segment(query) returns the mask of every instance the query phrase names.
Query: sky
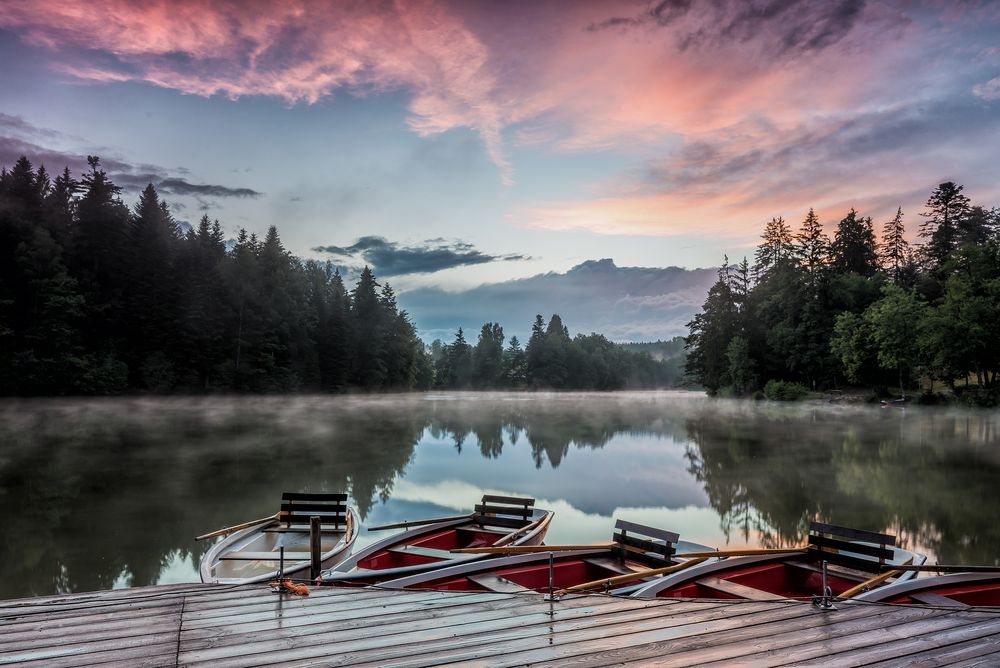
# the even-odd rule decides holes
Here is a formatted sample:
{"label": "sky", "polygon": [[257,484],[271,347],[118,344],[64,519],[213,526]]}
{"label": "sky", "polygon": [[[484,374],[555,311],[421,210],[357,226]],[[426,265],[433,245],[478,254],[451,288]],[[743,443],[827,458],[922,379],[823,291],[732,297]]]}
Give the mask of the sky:
{"label": "sky", "polygon": [[[386,2],[92,0],[85,4],[45,0],[2,0],[0,33],[0,164],[9,165],[22,153],[51,170],[85,168],[87,154],[98,154],[130,202],[148,181],[157,186],[179,220],[193,223],[206,212],[233,237],[241,226],[259,234],[276,224],[286,246],[299,257],[330,260],[348,270],[367,263],[394,287],[424,333],[475,321],[465,314],[488,302],[513,330],[524,331],[523,313],[560,309],[580,314],[570,330],[602,327],[640,341],[683,332],[684,310],[660,311],[653,303],[681,300],[692,314],[707,288],[705,271],[675,286],[668,268],[702,269],[750,254],[766,219],[780,215],[796,226],[813,206],[829,229],[852,207],[882,223],[901,205],[913,233],[932,187],[946,179],[962,183],[974,203],[1000,204],[1000,2],[893,0],[675,0],[547,2],[406,1]],[[617,319],[589,317],[587,290],[558,290],[600,261],[610,287],[599,296]]]}

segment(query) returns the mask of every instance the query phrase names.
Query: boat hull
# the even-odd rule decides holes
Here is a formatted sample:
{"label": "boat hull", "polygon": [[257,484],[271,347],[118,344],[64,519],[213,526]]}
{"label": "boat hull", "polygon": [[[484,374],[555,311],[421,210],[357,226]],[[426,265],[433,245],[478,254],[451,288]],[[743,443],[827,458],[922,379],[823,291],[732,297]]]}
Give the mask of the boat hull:
{"label": "boat hull", "polygon": [[[476,522],[470,517],[418,527],[381,539],[341,562],[323,574],[323,583],[338,586],[366,586],[429,571],[482,560],[490,554],[451,554],[450,550],[469,547],[489,547],[508,532],[478,530]],[[540,545],[544,539],[553,516],[551,511],[535,508],[530,520],[536,525],[511,542],[511,545]],[[419,549],[407,550],[406,545]]]}
{"label": "boat hull", "polygon": [[[309,551],[309,531],[293,533],[275,533],[269,530],[280,528],[280,523],[276,520],[265,524],[248,528],[234,533],[212,546],[202,559],[199,570],[202,582],[230,584],[265,582],[278,577],[279,557],[274,554],[273,558],[251,559],[229,559],[228,554],[253,552],[276,553],[276,541],[283,535],[285,543],[286,557],[281,576],[294,579],[309,579],[311,560],[294,557]],[[322,531],[321,568],[332,568],[349,556],[357,535],[358,518],[353,508],[349,508],[350,520],[346,523],[347,531]]]}

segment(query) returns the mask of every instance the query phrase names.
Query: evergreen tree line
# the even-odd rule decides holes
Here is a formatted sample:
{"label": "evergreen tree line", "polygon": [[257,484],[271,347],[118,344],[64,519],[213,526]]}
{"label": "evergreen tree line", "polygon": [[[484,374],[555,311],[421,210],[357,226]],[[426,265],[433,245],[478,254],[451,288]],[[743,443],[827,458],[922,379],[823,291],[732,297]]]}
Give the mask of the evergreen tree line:
{"label": "evergreen tree line", "polygon": [[969,391],[983,400],[995,399],[1000,361],[1000,212],[972,204],[960,185],[946,181],[935,188],[927,201],[917,244],[907,242],[901,209],[876,232],[874,222],[853,209],[838,223],[831,240],[812,209],[795,233],[780,216],[766,223],[752,266],[745,257],[737,266],[725,261],[700,313],[688,324],[686,373],[713,394],[723,390],[742,395],[759,390],[770,380],[800,383],[813,390],[833,388],[845,383],[872,387],[883,393],[897,385],[904,394],[924,380],[930,389],[937,380],[960,392]]}
{"label": "evergreen tree line", "polygon": [[601,334],[577,335],[571,338],[559,315],[555,313],[546,324],[541,314],[536,316],[528,342],[523,348],[517,336],[511,337],[505,348],[505,336],[501,325],[494,322],[484,324],[474,345],[468,342],[461,327],[457,332],[453,341],[446,344],[439,340],[433,341],[430,351],[434,364],[434,385],[439,388],[460,389],[523,389],[604,390],[652,388],[674,386],[681,380],[677,365],[667,360],[657,360],[645,352],[631,352],[625,345],[613,343]]}
{"label": "evergreen tree line", "polygon": [[10,169],[0,172],[0,394],[110,394],[129,390],[266,392],[405,389],[431,386],[433,370],[407,314],[398,308],[390,285],[379,285],[368,267],[350,292],[332,265],[296,259],[284,247],[274,226],[262,240],[242,229],[228,244],[219,223],[203,216],[196,228],[184,233],[152,185],[147,186],[132,210],[125,205],[96,157],[89,157],[90,171],[77,182],[67,168],[54,179],[23,157]]}
{"label": "evergreen tree line", "polygon": [[556,315],[545,329],[540,315],[525,349],[514,337],[506,348],[502,327],[494,322],[485,326],[476,345],[467,344],[460,329],[454,343],[425,348],[406,312],[399,309],[392,288],[366,267],[351,290],[332,264],[300,260],[285,250],[275,226],[261,239],[243,229],[228,242],[219,223],[204,215],[197,226],[184,232],[151,184],[130,209],[96,157],[88,157],[90,170],[77,181],[67,168],[54,178],[22,156],[10,170],[0,170],[0,395],[114,394],[128,391],[199,392],[385,391],[433,388],[594,388],[647,387],[671,384],[678,374],[647,355],[631,354],[598,334],[571,339]]}

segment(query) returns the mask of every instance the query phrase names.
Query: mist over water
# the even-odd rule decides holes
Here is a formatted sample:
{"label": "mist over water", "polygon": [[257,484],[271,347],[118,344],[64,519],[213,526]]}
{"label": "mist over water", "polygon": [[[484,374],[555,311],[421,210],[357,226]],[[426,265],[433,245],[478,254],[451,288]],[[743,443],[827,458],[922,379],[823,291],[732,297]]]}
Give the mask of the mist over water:
{"label": "mist over water", "polygon": [[[348,491],[365,525],[467,512],[483,493],[529,496],[556,512],[548,542],[608,540],[615,517],[678,531],[684,539],[715,545],[785,546],[801,542],[811,518],[898,534],[902,545],[924,551],[942,563],[998,564],[1000,526],[994,514],[1000,500],[1000,416],[998,412],[926,408],[888,409],[807,404],[789,405],[713,400],[692,392],[647,392],[601,394],[449,393],[379,396],[150,398],[5,401],[0,406],[0,520],[7,533],[0,549],[0,598],[197,580],[197,562],[209,545],[192,541],[194,535],[276,512],[282,491]],[[383,535],[362,531],[358,546]]]}

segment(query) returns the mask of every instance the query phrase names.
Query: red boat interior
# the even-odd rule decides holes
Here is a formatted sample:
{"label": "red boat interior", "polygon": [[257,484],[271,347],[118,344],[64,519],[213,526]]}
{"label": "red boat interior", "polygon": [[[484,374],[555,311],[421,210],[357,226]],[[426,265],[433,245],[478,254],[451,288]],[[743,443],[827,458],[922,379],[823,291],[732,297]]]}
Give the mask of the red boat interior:
{"label": "red boat interior", "polygon": [[[805,561],[790,561],[766,563],[732,570],[707,574],[703,577],[659,592],[658,597],[742,599],[759,597],[759,592],[787,598],[806,598],[822,594],[822,575],[818,568]],[[862,582],[860,578],[843,577],[830,568],[827,581],[835,596]]]}
{"label": "red boat interior", "polygon": [[358,567],[371,570],[378,570],[424,564],[454,558],[450,551],[455,549],[490,546],[505,534],[500,532],[485,529],[474,524],[448,528],[415,537],[405,543],[396,544],[377,552],[358,562]]}
{"label": "red boat interior", "polygon": [[[487,591],[491,589],[473,580],[481,576],[498,578],[518,586],[541,592],[548,591],[549,585],[549,561],[545,560],[537,563],[507,567],[495,570],[485,570],[469,576],[457,576],[451,579],[438,579],[415,585],[411,588],[459,591]],[[592,558],[583,559],[579,558],[557,558],[553,565],[554,581],[554,588],[559,589],[599,579],[620,575],[625,571],[602,565],[598,559]],[[645,568],[637,564],[635,568]]]}
{"label": "red boat interior", "polygon": [[949,603],[949,601],[939,601],[940,596],[969,606],[1000,606],[1000,582],[971,582],[945,587],[936,587],[926,592],[914,592],[910,595],[903,595],[887,599],[886,602],[894,603],[923,604]]}

